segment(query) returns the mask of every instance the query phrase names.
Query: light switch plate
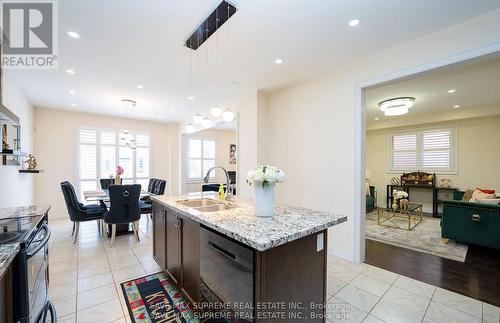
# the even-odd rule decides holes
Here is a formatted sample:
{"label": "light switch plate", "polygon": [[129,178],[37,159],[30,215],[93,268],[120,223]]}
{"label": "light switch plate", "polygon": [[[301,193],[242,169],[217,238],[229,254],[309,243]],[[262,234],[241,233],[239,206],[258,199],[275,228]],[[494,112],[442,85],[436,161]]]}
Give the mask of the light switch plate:
{"label": "light switch plate", "polygon": [[321,233],[317,235],[317,252],[319,252],[323,250],[324,248],[324,233]]}

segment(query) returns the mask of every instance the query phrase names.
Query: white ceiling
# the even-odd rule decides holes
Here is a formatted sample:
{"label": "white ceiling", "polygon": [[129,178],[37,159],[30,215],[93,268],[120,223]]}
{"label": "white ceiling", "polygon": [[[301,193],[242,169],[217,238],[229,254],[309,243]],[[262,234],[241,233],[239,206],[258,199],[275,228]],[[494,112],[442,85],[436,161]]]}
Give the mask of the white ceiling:
{"label": "white ceiling", "polygon": [[[59,70],[43,70],[10,71],[33,104],[40,107],[72,110],[154,120],[162,122],[185,121],[188,116],[188,50],[182,44],[189,34],[218,4],[220,0],[161,0],[126,1],[122,0],[74,0],[59,2]],[[215,35],[201,47],[200,62],[200,94],[193,91],[202,109],[217,102],[229,102],[243,92],[277,86],[315,75],[380,51],[463,21],[500,7],[500,0],[427,0],[411,1],[389,0],[236,0],[235,4],[239,11],[229,20],[229,53],[226,49],[227,28],[219,29],[218,36],[219,83],[215,73]],[[133,112],[120,113],[122,98],[130,98],[139,102]],[[347,23],[354,18],[361,18],[361,24],[353,29]],[[81,34],[81,39],[71,39],[66,33],[71,30]],[[76,70],[75,76],[64,73],[67,68]],[[209,55],[208,74],[205,62],[207,46]],[[284,63],[280,65],[273,63],[276,58],[284,59]],[[136,84],[143,84],[144,90],[137,89]],[[68,90],[75,90],[77,94],[69,95]],[[70,107],[70,103],[77,103],[77,108]]]}
{"label": "white ceiling", "polygon": [[[444,68],[424,73],[420,75],[370,89],[365,92],[366,119],[368,124],[376,123],[375,118],[380,118],[379,122],[412,117],[423,114],[440,113],[448,111],[467,110],[488,106],[497,105],[500,114],[500,54],[498,54],[448,66]],[[385,117],[378,107],[379,102],[388,99],[403,96],[415,97],[415,104],[406,115],[395,117]],[[447,92],[452,89],[457,91],[451,93]],[[458,104],[460,108],[453,108]]]}

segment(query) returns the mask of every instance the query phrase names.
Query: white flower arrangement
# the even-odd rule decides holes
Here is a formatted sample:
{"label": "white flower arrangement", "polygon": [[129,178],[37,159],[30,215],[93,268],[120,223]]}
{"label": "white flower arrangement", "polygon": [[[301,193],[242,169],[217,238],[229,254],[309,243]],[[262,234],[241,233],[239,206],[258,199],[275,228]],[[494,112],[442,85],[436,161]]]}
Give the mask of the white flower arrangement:
{"label": "white flower arrangement", "polygon": [[246,177],[246,181],[250,186],[254,183],[262,183],[263,188],[264,187],[271,183],[278,183],[283,182],[285,175],[283,171],[273,166],[265,165],[261,165],[256,168],[248,172]]}
{"label": "white flower arrangement", "polygon": [[397,199],[404,199],[408,198],[408,193],[404,191],[402,191],[394,190],[393,192],[393,196]]}

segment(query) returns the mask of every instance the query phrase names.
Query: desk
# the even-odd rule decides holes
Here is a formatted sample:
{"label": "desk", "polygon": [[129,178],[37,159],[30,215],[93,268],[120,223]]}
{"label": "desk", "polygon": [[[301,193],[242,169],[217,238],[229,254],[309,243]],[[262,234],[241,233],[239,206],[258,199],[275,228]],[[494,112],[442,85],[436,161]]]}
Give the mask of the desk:
{"label": "desk", "polygon": [[406,185],[400,186],[402,185],[396,185],[388,184],[386,190],[386,207],[387,209],[391,208],[393,198],[392,193],[394,189],[403,190],[408,193],[409,199],[411,201],[410,193],[411,189],[415,189],[430,190],[432,191],[432,201],[433,209],[432,216],[437,218],[441,217],[438,211],[438,206],[444,202],[440,199],[438,197],[440,191],[449,191],[453,192],[458,190],[458,188],[448,188],[429,186]]}

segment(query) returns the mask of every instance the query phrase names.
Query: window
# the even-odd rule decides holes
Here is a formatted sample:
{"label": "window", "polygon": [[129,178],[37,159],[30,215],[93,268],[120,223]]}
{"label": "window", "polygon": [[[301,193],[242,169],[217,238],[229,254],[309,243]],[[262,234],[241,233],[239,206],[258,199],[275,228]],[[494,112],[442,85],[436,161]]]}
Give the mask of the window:
{"label": "window", "polygon": [[99,178],[108,178],[115,175],[116,167],[118,165],[122,166],[125,171],[122,177],[124,184],[128,184],[137,183],[147,187],[150,175],[150,158],[149,135],[145,134],[133,134],[127,133],[129,141],[135,143],[132,147],[124,141],[120,140],[120,131],[101,130],[91,129],[79,129],[79,191],[95,190],[100,188]]}
{"label": "window", "polygon": [[[188,179],[191,181],[201,181],[204,177],[210,168],[215,166],[215,142],[212,140],[198,139],[188,139],[188,156],[187,161]],[[213,171],[210,176],[211,180],[216,177]]]}
{"label": "window", "polygon": [[418,170],[431,172],[450,173],[457,172],[457,151],[455,144],[456,128],[447,128],[445,129],[432,129],[422,130],[404,133],[397,133],[390,136],[391,151],[390,162],[390,171],[414,171]]}

